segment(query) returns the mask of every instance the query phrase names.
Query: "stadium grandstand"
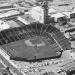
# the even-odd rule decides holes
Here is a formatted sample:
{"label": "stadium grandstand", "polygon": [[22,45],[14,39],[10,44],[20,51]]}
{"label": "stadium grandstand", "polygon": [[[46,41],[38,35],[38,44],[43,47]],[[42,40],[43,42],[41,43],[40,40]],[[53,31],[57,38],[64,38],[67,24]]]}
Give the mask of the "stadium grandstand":
{"label": "stadium grandstand", "polygon": [[[45,25],[37,22],[33,22],[35,23],[32,23],[28,25],[23,26],[9,29],[4,30],[0,32],[0,44],[3,49],[9,54],[10,54],[10,58],[11,60],[26,61],[33,61],[42,60],[55,58],[59,58],[61,55],[62,50],[66,50],[71,49],[70,44],[63,34],[64,33],[62,33],[56,28],[50,25]],[[57,53],[59,50],[60,54]]]}

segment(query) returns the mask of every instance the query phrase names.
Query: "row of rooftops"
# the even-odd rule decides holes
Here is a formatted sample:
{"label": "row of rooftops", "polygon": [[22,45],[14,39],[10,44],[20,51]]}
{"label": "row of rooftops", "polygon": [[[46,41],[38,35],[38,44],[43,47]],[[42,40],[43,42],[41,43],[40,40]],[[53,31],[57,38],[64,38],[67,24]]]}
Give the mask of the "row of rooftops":
{"label": "row of rooftops", "polygon": [[[63,11],[63,12],[60,12],[58,9],[55,9],[55,8],[49,8],[49,12],[48,13],[50,17],[54,17],[55,21],[57,21],[57,18],[63,17],[63,16],[66,16],[67,18],[70,18],[71,14],[74,14],[75,13],[75,9],[73,8],[73,10],[72,11]],[[40,18],[40,15],[42,17],[42,20],[43,20],[43,9],[40,6],[36,6],[31,8],[30,10],[28,11],[29,13],[32,16],[33,19],[35,19],[36,21],[42,21],[37,18]],[[7,17],[12,15],[19,14],[20,12],[16,10],[11,10],[5,13],[0,13],[0,18]],[[6,6],[7,7],[10,6],[9,9],[12,5],[8,5],[8,6]],[[24,12],[27,13],[27,12]],[[35,16],[36,13],[36,16]],[[5,7],[5,6],[4,6]],[[0,7],[1,8],[1,7]],[[25,9],[26,9],[26,8]]]}
{"label": "row of rooftops", "polygon": [[[53,8],[49,8],[48,13],[48,15],[52,18],[54,18],[54,22],[57,22],[57,19],[62,17],[66,17],[66,19],[75,18],[74,14],[75,16],[75,8],[71,8],[73,9],[69,11],[60,11],[57,9]],[[35,6],[37,7],[30,8],[32,9],[28,11],[29,13],[32,17],[33,18],[37,21],[41,22],[42,24],[44,20],[44,13],[43,9],[39,6]],[[35,15],[36,13],[36,17]]]}
{"label": "row of rooftops", "polygon": [[9,11],[4,13],[0,13],[0,18],[9,17],[10,16],[19,15],[21,13],[19,11],[15,10],[11,10]]}
{"label": "row of rooftops", "polygon": [[50,10],[49,8],[49,14],[51,17],[55,17],[55,19],[65,16],[68,18],[71,18],[71,15],[74,14],[75,14],[75,8],[71,11],[65,11],[61,12],[55,9],[51,8]]}
{"label": "row of rooftops", "polygon": [[[41,11],[43,11],[41,7],[37,6],[32,8],[30,8],[32,9],[26,12],[24,12],[24,14],[20,12],[17,10],[11,10],[7,12],[3,13],[0,13],[0,19],[2,20],[3,19],[4,20],[9,19],[10,22],[6,21],[9,23],[12,21],[10,20],[12,16],[13,17],[17,17],[17,20],[21,22],[22,23],[26,24],[26,25],[36,21],[42,22],[42,21],[44,17],[43,16],[43,12]],[[75,18],[75,11],[74,7],[72,11],[65,11],[61,12],[53,8],[50,8],[49,11],[49,16],[52,18],[50,20],[53,18],[54,21],[52,22],[57,22],[59,18],[64,17],[65,15],[66,19]],[[36,13],[36,17],[35,15]],[[16,22],[15,21],[15,23],[16,23]],[[17,24],[17,26],[18,26],[18,25]],[[16,27],[16,26],[15,25],[15,27]]]}

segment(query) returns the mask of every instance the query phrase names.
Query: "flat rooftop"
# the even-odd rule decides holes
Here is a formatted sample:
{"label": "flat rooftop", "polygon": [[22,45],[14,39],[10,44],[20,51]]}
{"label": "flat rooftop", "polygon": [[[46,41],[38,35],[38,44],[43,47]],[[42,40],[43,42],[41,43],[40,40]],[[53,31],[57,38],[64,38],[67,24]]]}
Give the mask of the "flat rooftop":
{"label": "flat rooftop", "polygon": [[26,15],[28,14],[24,15],[19,16],[24,19],[30,23],[35,22],[35,19],[32,18],[31,15]]}
{"label": "flat rooftop", "polygon": [[12,20],[9,20],[5,22],[9,25],[11,25],[9,26],[13,28],[16,27],[20,27],[20,25],[16,22]]}

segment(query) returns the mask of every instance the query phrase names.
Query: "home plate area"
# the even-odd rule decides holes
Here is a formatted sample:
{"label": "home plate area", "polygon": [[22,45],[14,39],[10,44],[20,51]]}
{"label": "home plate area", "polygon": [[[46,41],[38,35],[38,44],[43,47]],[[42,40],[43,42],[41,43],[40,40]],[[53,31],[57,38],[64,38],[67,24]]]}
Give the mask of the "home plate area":
{"label": "home plate area", "polygon": [[25,40],[26,45],[29,46],[36,47],[45,46],[45,42],[39,37],[37,37],[27,40]]}

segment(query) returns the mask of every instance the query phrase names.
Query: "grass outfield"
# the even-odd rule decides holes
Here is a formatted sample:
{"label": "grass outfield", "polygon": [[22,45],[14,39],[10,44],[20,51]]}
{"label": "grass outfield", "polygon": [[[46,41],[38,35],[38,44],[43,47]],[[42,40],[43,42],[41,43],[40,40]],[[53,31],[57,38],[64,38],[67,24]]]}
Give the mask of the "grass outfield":
{"label": "grass outfield", "polygon": [[[57,55],[56,50],[60,50],[60,49],[56,43],[55,43],[51,45],[49,44],[45,38],[41,38],[35,37],[37,38],[33,37],[37,40],[34,40],[33,41],[31,39],[31,43],[33,43],[33,45],[35,45],[36,44],[39,46],[35,47],[37,46],[30,46],[31,45],[28,46],[25,42],[25,40],[22,40],[10,43],[11,44],[7,44],[2,46],[6,51],[10,53],[14,56],[15,56],[28,59],[29,60],[35,59],[36,56],[36,59],[43,58],[51,57],[58,56],[58,53]],[[34,43],[34,41],[35,41],[35,44]],[[32,38],[32,39],[33,39],[34,38]],[[41,42],[41,43],[40,44],[40,42]],[[42,43],[44,44],[41,44]]]}

